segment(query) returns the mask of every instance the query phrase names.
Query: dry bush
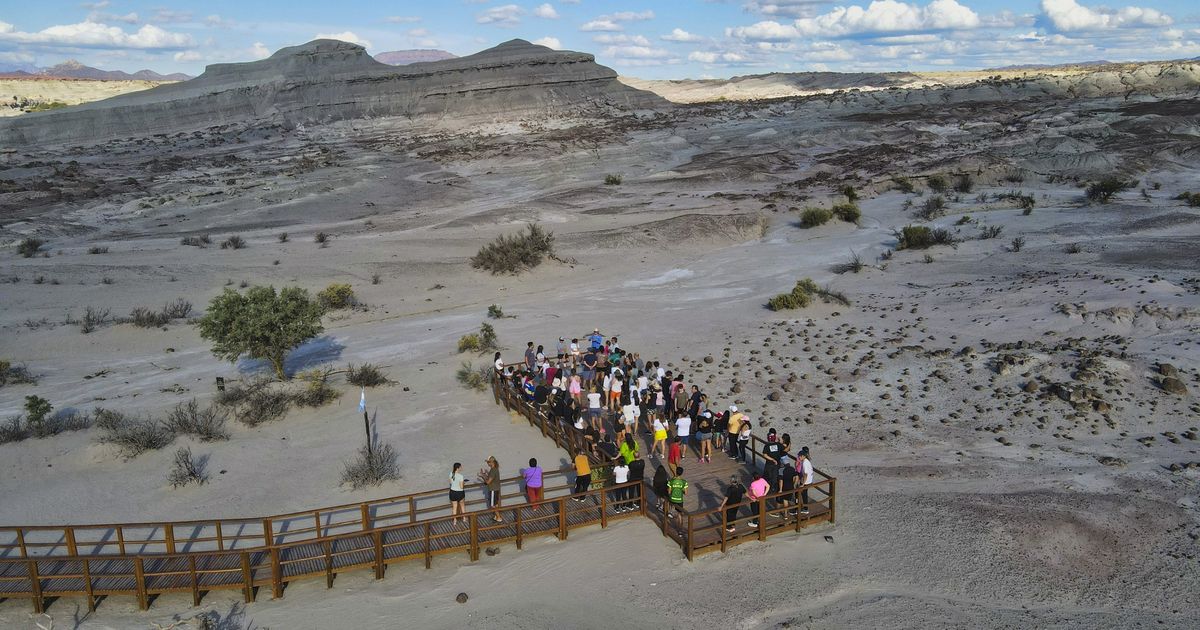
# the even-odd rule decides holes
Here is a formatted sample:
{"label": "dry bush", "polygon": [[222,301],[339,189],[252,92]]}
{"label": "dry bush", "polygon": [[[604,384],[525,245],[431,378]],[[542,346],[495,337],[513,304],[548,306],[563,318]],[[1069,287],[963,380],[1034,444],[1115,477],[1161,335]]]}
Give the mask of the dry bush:
{"label": "dry bush", "polygon": [[973,190],[974,182],[970,174],[963,173],[957,176],[954,185],[954,189],[956,192],[964,194],[969,193]]}
{"label": "dry bush", "polygon": [[0,444],[23,441],[28,438],[28,433],[20,417],[13,417],[6,422],[0,425]]}
{"label": "dry bush", "polygon": [[609,174],[605,176],[604,185],[621,185],[623,180],[621,175],[617,174]]}
{"label": "dry bush", "polygon": [[277,235],[277,239],[279,243],[287,243],[289,240],[289,234],[286,232],[282,232]]}
{"label": "dry bush", "polygon": [[531,223],[515,235],[502,235],[480,249],[471,259],[472,268],[487,270],[493,274],[517,274],[540,265],[544,258],[554,254],[553,244],[554,238],[553,233],[547,232],[539,224]]}
{"label": "dry bush", "polygon": [[113,445],[123,457],[132,458],[150,450],[158,450],[172,443],[176,435],[163,422],[149,417],[143,418],[134,418],[118,412],[96,409],[95,425],[103,432],[96,438],[99,443]]}
{"label": "dry bush", "polygon": [[136,307],[130,313],[129,321],[136,326],[146,328],[156,328],[164,326],[170,322],[170,318],[166,313],[159,311],[153,311],[146,307]]}
{"label": "dry bush", "polygon": [[88,249],[87,253],[91,255],[96,255],[105,254],[109,253],[109,247],[105,246],[93,246]]}
{"label": "dry bush", "polygon": [[281,419],[287,414],[293,398],[286,392],[270,387],[264,387],[251,393],[238,408],[236,413],[239,421],[248,426],[256,426],[260,424]]}
{"label": "dry bush", "polygon": [[1127,181],[1115,176],[1108,176],[1097,182],[1093,182],[1086,187],[1085,192],[1086,198],[1090,201],[1104,203],[1108,203],[1115,194],[1130,189],[1137,185],[1137,181]]}
{"label": "dry bush", "polygon": [[331,237],[328,233],[323,232],[319,232],[314,235],[314,242],[324,246],[327,244]]}
{"label": "dry bush", "polygon": [[183,298],[179,298],[164,305],[161,312],[171,319],[184,319],[189,316],[193,308],[192,303]]}
{"label": "dry bush", "polygon": [[926,199],[917,213],[918,217],[924,220],[931,220],[939,217],[943,215],[947,207],[945,199],[940,195],[935,195]]}
{"label": "dry bush", "polygon": [[805,228],[813,228],[827,223],[833,216],[833,212],[829,209],[817,207],[806,207],[801,214],[800,227]]}
{"label": "dry bush", "polygon": [[301,374],[300,379],[306,384],[302,390],[293,394],[292,399],[295,403],[301,406],[314,408],[323,406],[340,397],[341,393],[328,384],[328,380],[333,371],[331,368],[309,370]]}
{"label": "dry bush", "polygon": [[859,273],[866,267],[865,263],[857,253],[851,250],[852,257],[847,262],[835,264],[832,269],[836,274],[843,274],[848,272]]}
{"label": "dry bush", "polygon": [[932,229],[926,226],[917,226],[909,225],[894,233],[898,240],[897,250],[909,249],[925,249],[937,245],[952,245],[956,242],[949,230],[940,228]]}
{"label": "dry bush", "polygon": [[478,333],[470,333],[462,336],[458,339],[457,350],[459,353],[470,352],[480,352],[482,347],[482,346]]}
{"label": "dry bush", "polygon": [[34,257],[45,243],[45,240],[34,238],[26,238],[19,242],[17,248],[18,252],[25,258],[30,258]]}
{"label": "dry bush", "polygon": [[845,222],[853,223],[857,224],[861,217],[861,212],[858,206],[854,202],[838,204],[833,206],[832,211],[833,215]]}
{"label": "dry bush", "polygon": [[357,367],[352,364],[348,364],[346,381],[353,385],[361,387],[372,387],[385,385],[391,382],[381,368],[369,363],[365,363]]}
{"label": "dry bush", "polygon": [[24,365],[13,365],[8,361],[0,360],[0,386],[9,385],[32,384],[37,385],[37,378],[29,372],[28,368]]}
{"label": "dry bush", "polygon": [[926,182],[929,188],[936,193],[943,193],[948,189],[948,184],[946,178],[940,175],[931,175],[927,177]]}
{"label": "dry bush", "polygon": [[486,389],[490,383],[491,379],[491,366],[481,366],[477,368],[469,362],[464,362],[456,372],[456,380],[464,387],[474,390],[481,391]]}
{"label": "dry bush", "polygon": [[341,479],[342,483],[351,485],[352,489],[357,489],[368,486],[377,486],[385,481],[399,479],[398,454],[390,444],[384,443],[376,445],[373,449],[369,449],[365,446],[361,447],[356,458],[345,464]]}
{"label": "dry bush", "polygon": [[36,423],[27,422],[27,428],[29,435],[35,438],[42,438],[57,435],[64,432],[84,430],[92,427],[92,419],[87,413],[71,409],[65,409],[47,417]]}
{"label": "dry bush", "polygon": [[203,460],[195,460],[189,447],[178,448],[175,453],[172,469],[168,476],[168,480],[172,487],[177,488],[193,483],[203,485],[208,481],[208,477]]}
{"label": "dry bush", "polygon": [[246,242],[240,235],[231,235],[219,245],[221,249],[242,249],[246,247]]}
{"label": "dry bush", "polygon": [[215,405],[211,405],[202,408],[195,398],[187,402],[179,403],[166,417],[164,423],[174,434],[192,435],[205,442],[229,439],[229,434],[226,428],[227,414]]}
{"label": "dry bush", "polygon": [[185,237],[181,239],[180,244],[186,246],[191,246],[203,248],[212,243],[210,235],[204,234],[206,235]]}
{"label": "dry bush", "polygon": [[985,226],[981,229],[979,240],[987,240],[996,238],[1003,232],[1003,226],[997,225],[991,225]]}
{"label": "dry bush", "polygon": [[349,284],[341,283],[334,283],[329,285],[315,296],[322,309],[327,310],[333,310],[349,308],[356,304],[356,297],[352,288]]}
{"label": "dry bush", "polygon": [[88,306],[85,310],[85,314],[83,318],[79,323],[82,334],[88,334],[94,331],[101,326],[111,321],[111,314],[110,309]]}
{"label": "dry bush", "polygon": [[897,191],[910,194],[915,192],[915,187],[911,180],[907,177],[901,176],[893,177],[893,182]]}
{"label": "dry bush", "polygon": [[1016,252],[1020,252],[1024,246],[1026,240],[1022,237],[1018,236],[1013,239],[1010,244],[1010,250],[1015,253]]}

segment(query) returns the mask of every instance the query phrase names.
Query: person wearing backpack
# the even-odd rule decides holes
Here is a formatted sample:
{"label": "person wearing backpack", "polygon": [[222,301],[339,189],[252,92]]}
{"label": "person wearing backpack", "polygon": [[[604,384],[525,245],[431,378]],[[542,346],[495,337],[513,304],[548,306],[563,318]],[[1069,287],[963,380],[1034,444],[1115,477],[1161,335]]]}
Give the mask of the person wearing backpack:
{"label": "person wearing backpack", "polygon": [[725,495],[718,509],[725,509],[726,532],[732,533],[736,530],[735,523],[740,504],[743,500],[747,490],[740,480],[738,474],[733,474],[730,479],[730,482],[726,489]]}

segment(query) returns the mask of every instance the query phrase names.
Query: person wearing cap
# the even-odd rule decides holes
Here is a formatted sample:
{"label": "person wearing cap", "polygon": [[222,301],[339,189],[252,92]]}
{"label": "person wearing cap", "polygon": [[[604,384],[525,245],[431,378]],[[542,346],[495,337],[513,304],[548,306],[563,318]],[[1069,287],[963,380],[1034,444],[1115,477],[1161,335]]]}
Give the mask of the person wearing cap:
{"label": "person wearing cap", "polygon": [[808,503],[809,497],[807,487],[813,483],[814,479],[814,473],[813,466],[809,458],[809,448],[806,446],[801,448],[797,455],[797,469],[800,474],[800,483],[804,489],[801,492],[801,505],[800,514],[804,515],[809,513]]}
{"label": "person wearing cap", "polygon": [[[489,456],[485,462],[486,468],[479,471],[478,478],[480,482],[484,483],[487,489],[487,508],[492,509],[499,508],[501,501],[501,483],[499,466],[498,461],[494,456]],[[503,521],[499,511],[493,512],[493,521],[499,523]]]}
{"label": "person wearing cap", "polygon": [[598,350],[603,347],[604,341],[604,337],[600,333],[598,328],[595,328],[592,335],[588,337],[591,349],[594,351]]}
{"label": "person wearing cap", "polygon": [[735,523],[740,502],[742,502],[746,492],[746,488],[742,483],[738,475],[735,474],[730,477],[730,482],[726,489],[724,498],[717,509],[725,509],[726,532],[732,533],[736,530]]}
{"label": "person wearing cap", "polygon": [[728,454],[731,459],[737,459],[738,455],[738,438],[744,416],[738,409],[736,405],[730,405],[729,410],[730,414],[727,426],[726,436],[728,448]]}
{"label": "person wearing cap", "polygon": [[557,344],[556,349],[557,357],[560,361],[566,358],[567,354],[567,346],[565,338],[560,336]]}
{"label": "person wearing cap", "polygon": [[747,454],[749,450],[751,442],[751,435],[752,423],[748,416],[743,415],[737,439],[738,449],[738,462],[747,463]]}

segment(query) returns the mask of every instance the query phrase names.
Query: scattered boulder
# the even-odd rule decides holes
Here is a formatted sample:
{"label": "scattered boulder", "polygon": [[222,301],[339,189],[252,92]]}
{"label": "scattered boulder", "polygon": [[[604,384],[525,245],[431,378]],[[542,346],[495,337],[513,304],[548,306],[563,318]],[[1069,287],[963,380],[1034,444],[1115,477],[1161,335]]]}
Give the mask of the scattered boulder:
{"label": "scattered boulder", "polygon": [[1174,365],[1166,363],[1159,363],[1158,366],[1159,374],[1164,377],[1179,378],[1179,371]]}
{"label": "scattered boulder", "polygon": [[774,402],[780,400],[782,396],[781,392],[777,391],[773,391],[768,395],[767,399]]}
{"label": "scattered boulder", "polygon": [[1099,463],[1106,466],[1119,467],[1124,467],[1128,464],[1126,461],[1120,458],[1109,456],[1097,456],[1096,458]]}
{"label": "scattered boulder", "polygon": [[461,604],[468,602],[468,594],[460,592],[456,597],[456,601]]}
{"label": "scattered boulder", "polygon": [[703,358],[704,363],[709,364],[710,364],[714,363],[715,359],[712,355],[708,355]]}
{"label": "scattered boulder", "polygon": [[1035,381],[1031,380],[1024,384],[1022,388],[1024,392],[1029,393],[1036,393],[1039,389],[1039,384]]}
{"label": "scattered boulder", "polygon": [[1163,377],[1160,382],[1160,387],[1165,391],[1169,393],[1182,396],[1187,394],[1187,389],[1183,382],[1179,379],[1174,377]]}

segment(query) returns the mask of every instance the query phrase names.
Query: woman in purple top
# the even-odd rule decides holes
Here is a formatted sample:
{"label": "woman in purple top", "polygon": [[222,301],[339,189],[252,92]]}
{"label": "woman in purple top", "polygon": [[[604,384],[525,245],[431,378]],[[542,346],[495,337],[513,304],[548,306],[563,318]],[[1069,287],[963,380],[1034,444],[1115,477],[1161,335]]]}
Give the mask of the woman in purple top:
{"label": "woman in purple top", "polygon": [[538,466],[536,458],[530,458],[529,462],[529,466],[522,471],[525,483],[528,502],[537,506],[543,499],[543,473],[542,468]]}

